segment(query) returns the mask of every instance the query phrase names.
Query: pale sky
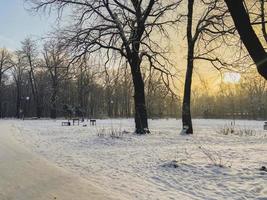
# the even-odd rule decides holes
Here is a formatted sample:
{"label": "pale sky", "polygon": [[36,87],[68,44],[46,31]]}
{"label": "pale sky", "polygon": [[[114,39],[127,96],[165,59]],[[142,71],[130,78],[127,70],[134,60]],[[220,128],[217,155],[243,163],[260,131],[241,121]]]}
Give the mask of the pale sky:
{"label": "pale sky", "polygon": [[44,34],[51,30],[51,26],[55,23],[55,17],[46,15],[44,13],[40,13],[30,12],[24,8],[29,8],[29,4],[24,3],[24,0],[0,0],[0,48],[3,47],[14,50],[18,49],[20,46],[20,42],[27,37],[31,36],[35,39],[39,39],[41,37],[46,35]]}

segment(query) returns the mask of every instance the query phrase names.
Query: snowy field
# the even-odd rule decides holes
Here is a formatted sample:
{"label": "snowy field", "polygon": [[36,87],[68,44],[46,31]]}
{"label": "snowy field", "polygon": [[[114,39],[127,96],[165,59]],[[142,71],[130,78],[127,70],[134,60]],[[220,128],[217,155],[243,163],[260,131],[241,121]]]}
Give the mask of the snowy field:
{"label": "snowy field", "polygon": [[250,199],[267,200],[267,172],[259,170],[263,166],[267,166],[267,132],[263,132],[263,121],[236,121],[237,129],[245,130],[236,134],[225,135],[217,132],[231,122],[226,120],[194,120],[195,135],[191,136],[183,136],[179,134],[182,121],[173,119],[165,120],[152,120],[148,123],[153,134],[142,136],[132,134],[134,124],[132,119],[97,120],[97,126],[89,126],[85,127],[81,126],[61,127],[61,120],[9,121],[18,131],[13,135],[17,140],[32,151],[44,157],[48,160],[92,182],[107,191],[115,192],[126,199],[150,200],[189,199]]}

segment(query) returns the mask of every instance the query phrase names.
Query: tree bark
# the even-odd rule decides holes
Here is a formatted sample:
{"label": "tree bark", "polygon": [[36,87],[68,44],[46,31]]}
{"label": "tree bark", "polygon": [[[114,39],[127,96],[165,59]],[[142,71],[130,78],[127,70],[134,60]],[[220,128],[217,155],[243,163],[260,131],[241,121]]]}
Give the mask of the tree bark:
{"label": "tree bark", "polygon": [[148,128],[148,123],[146,106],[145,101],[144,82],[142,76],[140,68],[140,61],[138,58],[138,56],[136,56],[132,59],[131,68],[132,76],[134,88],[134,95],[135,115],[135,129],[136,134],[145,134],[150,133],[149,129]]}
{"label": "tree bark", "polygon": [[267,80],[267,55],[260,41],[252,27],[249,17],[248,13],[247,13],[243,4],[243,0],[224,0],[227,5],[234,22],[235,25],[241,38],[241,39],[249,53],[252,59],[255,63],[257,67],[258,73],[262,76]]}
{"label": "tree bark", "polygon": [[191,87],[192,83],[193,67],[193,57],[191,52],[189,56],[188,54],[187,63],[187,68],[185,80],[184,93],[182,109],[182,117],[183,129],[183,133],[188,134],[193,134],[193,130],[191,114]]}
{"label": "tree bark", "polygon": [[185,134],[193,134],[193,129],[191,115],[191,106],[190,108],[191,100],[191,91],[192,79],[194,63],[194,42],[195,44],[192,34],[192,22],[193,12],[194,0],[188,0],[188,4],[187,25],[187,44],[188,48],[187,59],[187,68],[185,80],[184,93],[182,109],[182,115],[183,131],[181,131]]}

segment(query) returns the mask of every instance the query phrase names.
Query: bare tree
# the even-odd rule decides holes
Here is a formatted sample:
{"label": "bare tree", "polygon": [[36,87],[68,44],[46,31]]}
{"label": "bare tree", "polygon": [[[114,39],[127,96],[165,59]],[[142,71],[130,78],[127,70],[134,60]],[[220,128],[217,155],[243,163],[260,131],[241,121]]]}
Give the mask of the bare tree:
{"label": "bare tree", "polygon": [[267,55],[262,44],[261,43],[258,37],[253,29],[251,21],[248,13],[244,5],[244,1],[242,0],[224,0],[230,12],[234,22],[236,28],[239,34],[241,39],[257,67],[258,73],[266,79],[267,79]]}
{"label": "bare tree", "polygon": [[260,118],[263,119],[265,114],[266,109],[265,108],[266,106],[264,105],[265,103],[267,87],[267,83],[266,82],[262,77],[255,73],[255,71],[253,71],[243,75],[243,79],[240,83],[240,86],[243,91],[247,95],[242,95],[247,98],[247,104],[248,102],[247,108],[250,114],[252,115],[251,118],[254,119]]}
{"label": "bare tree", "polygon": [[61,82],[67,78],[69,70],[69,67],[68,54],[61,44],[58,41],[52,40],[46,43],[43,50],[44,66],[47,70],[49,74],[51,82],[51,91],[52,89],[50,100],[50,117],[52,118],[56,118],[57,116],[58,104],[57,105],[58,99],[58,95],[60,84]]}
{"label": "bare tree", "polygon": [[[210,0],[206,1],[202,0],[194,1],[196,0],[188,0],[187,5],[187,15],[186,13],[187,21],[186,33],[187,43],[187,62],[185,80],[184,93],[182,109],[182,115],[183,129],[182,133],[189,134],[193,134],[193,130],[191,114],[191,93],[192,77],[194,69],[195,61],[198,60],[206,61],[213,66],[218,70],[230,64],[223,62],[219,55],[216,55],[216,51],[222,47],[222,43],[225,41],[223,37],[228,34],[232,32],[231,27],[228,27],[226,23],[227,19],[227,10],[220,0]],[[196,6],[199,8],[196,17],[195,10]]]}
{"label": "bare tree", "polygon": [[11,54],[5,49],[0,49],[0,119],[2,116],[2,84],[4,73],[6,73],[12,66]]}
{"label": "bare tree", "polygon": [[36,112],[35,110],[36,117],[40,118],[42,114],[42,105],[41,105],[39,92],[38,83],[36,77],[35,77],[38,70],[39,65],[38,64],[38,54],[37,47],[35,43],[32,39],[28,38],[26,38],[22,43],[22,47],[21,54],[23,55],[25,62],[26,66],[27,64],[27,69],[29,77],[29,81],[33,98],[35,104]]}
{"label": "bare tree", "polygon": [[23,61],[23,55],[20,53],[22,52],[17,51],[15,54],[15,58],[14,58],[12,70],[12,74],[16,87],[16,117],[19,118],[25,115],[25,110],[23,107],[22,102],[25,100],[22,93],[24,81],[23,77],[25,73],[25,65]]}
{"label": "bare tree", "polygon": [[[76,52],[77,58],[86,53],[92,53],[101,51],[106,53],[107,62],[113,59],[124,59],[128,62],[131,69],[132,79],[134,87],[135,117],[136,133],[141,134],[149,133],[147,118],[147,111],[145,101],[144,83],[141,70],[141,66],[146,62],[152,67],[167,75],[171,73],[167,68],[168,62],[164,55],[164,49],[159,46],[156,39],[159,37],[155,34],[166,34],[165,25],[172,25],[177,21],[176,17],[171,15],[171,11],[176,9],[180,2],[175,0],[146,0],[148,1],[138,0],[127,1],[121,0],[79,0],[75,1],[63,0],[31,0],[35,4],[37,10],[51,6],[55,6],[61,14],[67,8],[71,7],[73,11],[74,21],[70,28],[65,30],[61,34],[67,42]],[[117,57],[118,53],[121,57]]]}
{"label": "bare tree", "polygon": [[[95,79],[100,73],[98,67],[94,63],[90,63],[90,59],[89,57],[85,55],[85,56],[76,63],[75,62],[76,67],[74,67],[75,72],[75,76],[77,77],[78,100],[78,104],[83,113],[83,114],[88,113],[86,108],[90,105],[89,98],[90,95],[94,89],[93,86]],[[89,117],[93,117],[95,116],[91,116]]]}

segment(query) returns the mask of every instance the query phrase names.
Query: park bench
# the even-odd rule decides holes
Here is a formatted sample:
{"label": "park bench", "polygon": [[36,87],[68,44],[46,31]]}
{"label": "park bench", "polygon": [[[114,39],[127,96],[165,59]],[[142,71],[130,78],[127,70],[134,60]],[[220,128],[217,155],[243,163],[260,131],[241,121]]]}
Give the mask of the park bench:
{"label": "park bench", "polygon": [[94,119],[90,119],[90,125],[91,125],[95,126],[96,124],[96,120]]}
{"label": "park bench", "polygon": [[79,126],[80,120],[79,118],[74,118],[72,119],[73,123],[73,127],[75,124],[76,121]]}
{"label": "park bench", "polygon": [[264,122],[264,130],[267,130],[267,122]]}
{"label": "park bench", "polygon": [[68,121],[66,122],[62,122],[62,126],[70,126],[72,124]]}

